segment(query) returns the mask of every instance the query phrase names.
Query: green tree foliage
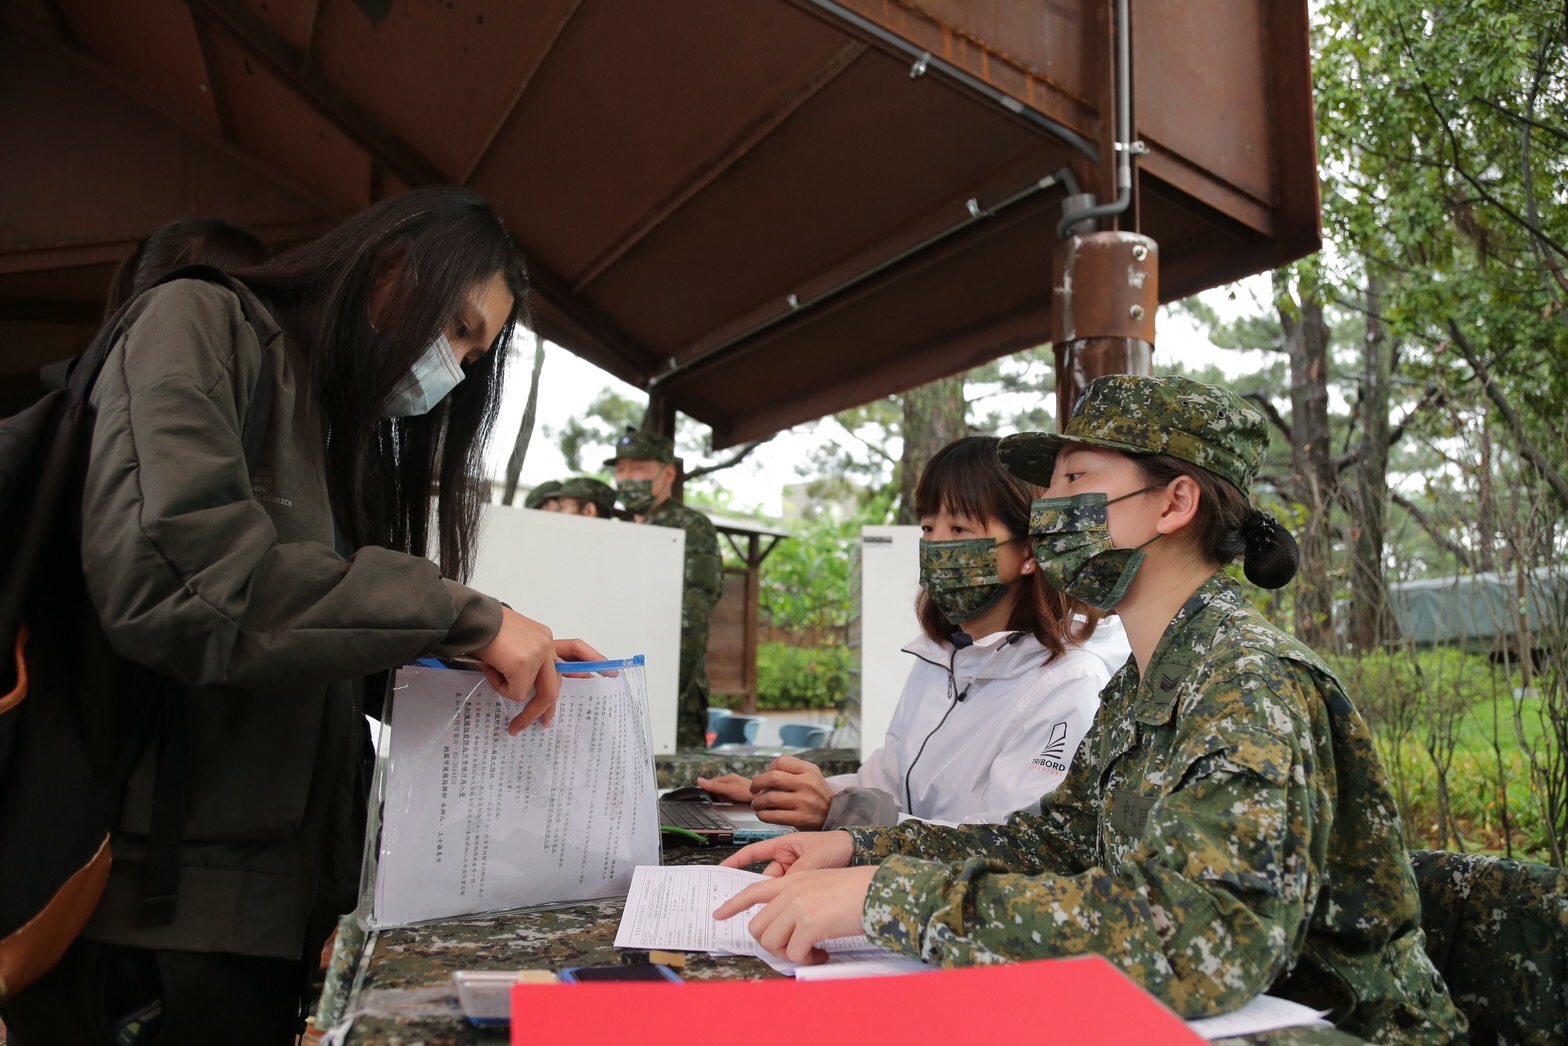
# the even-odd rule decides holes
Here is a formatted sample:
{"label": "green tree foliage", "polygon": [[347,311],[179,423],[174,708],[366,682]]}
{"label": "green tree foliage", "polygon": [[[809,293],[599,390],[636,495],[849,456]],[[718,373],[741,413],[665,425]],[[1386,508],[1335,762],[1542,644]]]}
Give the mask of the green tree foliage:
{"label": "green tree foliage", "polygon": [[895,479],[898,462],[898,445],[902,438],[903,411],[900,399],[894,395],[843,411],[813,424],[813,429],[822,439],[797,471],[806,482],[808,496],[820,502],[850,501],[860,508],[885,495]]}
{"label": "green tree foliage", "polygon": [[758,710],[829,708],[838,707],[853,689],[853,671],[857,663],[854,652],[842,646],[801,647],[782,642],[759,643],[758,656]]}
{"label": "green tree foliage", "polygon": [[[1568,15],[1556,0],[1472,0],[1439,6],[1392,0],[1330,0],[1319,9],[1316,71],[1326,226],[1336,249],[1326,254],[1348,307],[1365,307],[1368,274],[1382,286],[1379,319],[1404,346],[1394,369],[1408,380],[1435,387],[1450,411],[1434,411],[1428,435],[1442,437],[1445,428],[1491,423],[1493,445],[1534,474],[1518,477],[1568,507],[1568,430],[1560,422],[1568,389],[1568,199]],[[1478,534],[1473,539],[1488,545],[1496,535]]]}
{"label": "green tree foliage", "polygon": [[602,460],[610,454],[616,441],[627,427],[640,427],[646,405],[605,387],[581,415],[569,419],[561,428],[549,430],[548,434],[557,439],[569,470],[573,473],[600,473]]}
{"label": "green tree foliage", "polygon": [[[1216,343],[1239,348],[1283,349],[1321,314],[1328,342],[1320,368],[1293,350],[1287,373],[1235,382],[1272,415],[1290,467],[1274,452],[1261,478],[1299,534],[1319,618],[1326,588],[1354,611],[1325,630],[1303,628],[1320,646],[1351,639],[1368,673],[1380,667],[1365,656],[1391,640],[1387,610],[1377,599],[1386,580],[1485,570],[1514,574],[1568,562],[1568,433],[1562,406],[1568,393],[1568,16],[1559,0],[1466,0],[1440,5],[1399,0],[1323,0],[1314,7],[1315,77],[1326,245],[1322,255],[1275,274],[1276,301],[1240,319],[1207,314]],[[1517,701],[1512,715],[1495,713],[1509,699],[1490,697],[1491,729],[1479,762],[1466,755],[1474,690],[1457,671],[1434,687],[1438,664],[1390,645],[1383,675],[1362,689],[1373,725],[1389,744],[1408,734],[1415,742],[1390,755],[1396,771],[1433,790],[1408,796],[1407,824],[1434,844],[1466,846],[1465,797],[1484,770],[1504,847],[1527,825],[1526,844],[1560,863],[1568,830],[1568,708],[1559,642],[1542,659],[1520,662],[1519,688],[1536,696],[1529,730]],[[1321,417],[1303,419],[1303,404],[1321,404],[1328,393],[1326,455]]]}
{"label": "green tree foliage", "polygon": [[[1279,433],[1262,478],[1287,501],[1309,509],[1331,538],[1316,554],[1341,595],[1363,574],[1348,558],[1368,517],[1365,499],[1387,497],[1400,509],[1385,520],[1383,572],[1394,578],[1545,562],[1566,552],[1560,519],[1568,502],[1568,427],[1560,422],[1568,381],[1567,205],[1568,165],[1568,30],[1560,3],[1477,0],[1438,7],[1395,0],[1326,0],[1315,9],[1315,67],[1326,242],[1321,258],[1294,265],[1280,278],[1296,290],[1276,306],[1222,321],[1208,302],[1185,306],[1223,348],[1280,350],[1287,342],[1282,323],[1299,314],[1311,283],[1330,330],[1330,351],[1320,379],[1331,397],[1328,444],[1337,481],[1321,506],[1285,466],[1301,427],[1282,391],[1297,379],[1278,369],[1233,383],[1272,413]],[[1509,519],[1536,518],[1521,544],[1507,534]],[[1374,449],[1387,456],[1354,482],[1350,478]],[[1381,368],[1367,347],[1380,338]]]}
{"label": "green tree foliage", "polygon": [[792,537],[780,543],[763,563],[760,579],[759,603],[763,619],[776,629],[808,645],[843,645],[846,628],[853,616],[850,552],[867,522],[882,523],[887,519],[888,495],[871,500],[861,514],[840,522],[824,517],[795,528]]}
{"label": "green tree foliage", "polygon": [[[1549,856],[1553,842],[1546,807],[1531,790],[1528,747],[1538,747],[1547,740],[1549,728],[1538,715],[1539,698],[1515,698],[1521,681],[1518,671],[1454,649],[1400,650],[1335,659],[1331,662],[1363,716],[1376,725],[1377,744],[1413,843],[1451,849],[1488,849],[1516,856]],[[1519,711],[1522,745],[1512,736],[1509,724]]]}
{"label": "green tree foliage", "polygon": [[[548,430],[548,434],[556,438],[570,473],[607,475],[608,471],[602,463],[612,453],[616,442],[626,429],[643,427],[647,402],[625,396],[605,387],[581,415],[571,418],[560,428]],[[728,491],[712,481],[703,482],[705,477],[740,463],[764,440],[748,444],[715,461],[705,461],[713,456],[711,433],[707,427],[683,415],[677,415],[676,450],[686,464],[685,483],[699,485],[683,491],[683,497],[695,506],[710,511],[733,512]]]}

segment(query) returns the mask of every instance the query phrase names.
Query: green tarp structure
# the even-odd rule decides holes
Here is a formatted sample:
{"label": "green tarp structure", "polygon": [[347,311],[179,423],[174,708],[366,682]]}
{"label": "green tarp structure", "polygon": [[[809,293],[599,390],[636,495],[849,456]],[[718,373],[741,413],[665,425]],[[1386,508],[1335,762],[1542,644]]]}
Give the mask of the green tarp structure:
{"label": "green tarp structure", "polygon": [[1560,646],[1564,629],[1568,627],[1568,570],[1549,568],[1523,573],[1489,572],[1390,584],[1390,594],[1394,612],[1404,638],[1418,646],[1454,645],[1475,653],[1501,652],[1504,648],[1520,651],[1525,640],[1519,634],[1528,628],[1528,645],[1538,649]]}

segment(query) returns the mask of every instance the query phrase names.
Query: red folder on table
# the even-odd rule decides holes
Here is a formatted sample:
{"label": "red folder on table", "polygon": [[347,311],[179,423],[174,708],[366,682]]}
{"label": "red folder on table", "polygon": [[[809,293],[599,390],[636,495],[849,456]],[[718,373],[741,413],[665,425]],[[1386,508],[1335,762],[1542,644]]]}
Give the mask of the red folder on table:
{"label": "red folder on table", "polygon": [[750,1046],[772,1043],[861,1046],[869,1042],[956,1044],[965,1042],[1099,1044],[1203,1043],[1182,1020],[1101,957],[1091,956],[891,976],[798,983],[788,978],[748,981],[691,981],[680,985],[636,982],[551,985],[519,984],[512,989],[512,1046],[565,1043],[575,1046],[687,1046],[700,1041],[734,1041]]}

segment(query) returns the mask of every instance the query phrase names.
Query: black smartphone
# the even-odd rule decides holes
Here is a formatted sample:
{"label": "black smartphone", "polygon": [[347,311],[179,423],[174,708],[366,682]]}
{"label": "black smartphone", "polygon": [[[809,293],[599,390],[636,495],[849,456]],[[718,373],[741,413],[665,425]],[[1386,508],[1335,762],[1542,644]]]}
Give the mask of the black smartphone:
{"label": "black smartphone", "polygon": [[616,965],[573,967],[559,971],[559,980],[564,983],[579,983],[641,981],[667,981],[682,983],[682,979],[674,970],[663,964],[641,963]]}

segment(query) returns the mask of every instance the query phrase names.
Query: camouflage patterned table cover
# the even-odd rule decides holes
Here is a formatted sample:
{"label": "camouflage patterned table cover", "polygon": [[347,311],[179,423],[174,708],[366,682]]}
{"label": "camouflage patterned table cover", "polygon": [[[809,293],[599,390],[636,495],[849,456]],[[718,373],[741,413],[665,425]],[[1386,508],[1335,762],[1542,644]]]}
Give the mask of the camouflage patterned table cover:
{"label": "camouflage patterned table cover", "polygon": [[[362,952],[360,979],[347,993],[345,1014],[354,1018],[345,1041],[350,1044],[426,1043],[433,1045],[509,1042],[506,1028],[480,1029],[466,1022],[457,1004],[451,975],[458,970],[511,969],[560,969],[568,966],[617,964],[626,961],[646,961],[646,954],[616,949],[613,944],[624,905],[622,896],[556,908],[380,931]],[[717,958],[691,953],[681,974],[686,979],[747,979],[779,976],[760,960],[742,957]],[[665,847],[665,864],[713,864],[734,851],[732,847]],[[333,977],[353,979],[357,972],[340,968],[335,955]]]}

